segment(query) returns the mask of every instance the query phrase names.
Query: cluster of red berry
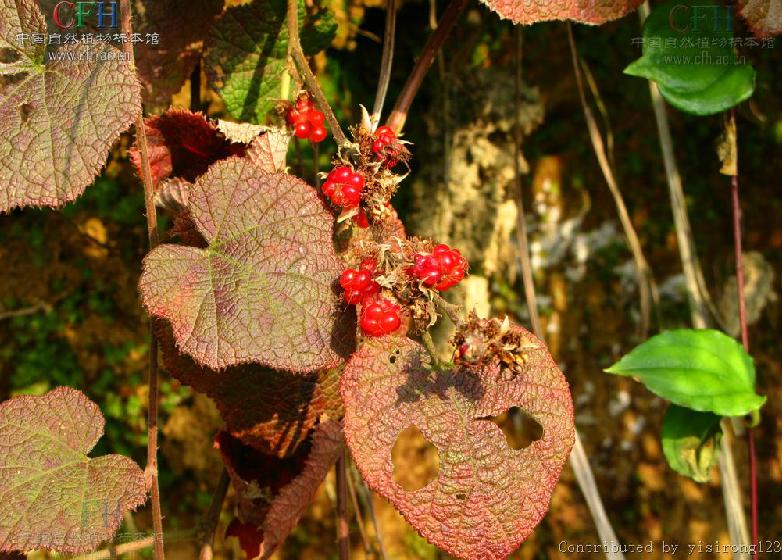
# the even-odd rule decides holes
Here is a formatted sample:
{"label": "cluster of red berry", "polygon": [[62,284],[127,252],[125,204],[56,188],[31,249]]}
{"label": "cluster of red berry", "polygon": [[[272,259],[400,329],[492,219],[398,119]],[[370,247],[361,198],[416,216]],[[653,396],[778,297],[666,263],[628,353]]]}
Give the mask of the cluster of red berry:
{"label": "cluster of red berry", "polygon": [[422,281],[426,285],[434,288],[439,291],[444,291],[457,284],[464,278],[468,263],[457,249],[451,249],[447,244],[437,244],[430,253],[419,253],[414,256],[414,265],[409,269],[409,273],[414,277]]}
{"label": "cluster of red berry", "polygon": [[377,128],[374,134],[374,141],[372,147],[373,154],[374,152],[378,160],[385,160],[385,165],[388,169],[393,167],[399,162],[394,156],[395,149],[393,148],[397,141],[397,137],[393,129],[385,125]]}
{"label": "cluster of red berry", "polygon": [[354,208],[360,205],[361,196],[365,183],[365,179],[362,174],[346,166],[337,166],[327,176],[326,180],[322,186],[323,192],[331,201],[336,206],[344,208]]}
{"label": "cluster of red berry", "polygon": [[302,94],[298,98],[294,106],[289,109],[287,115],[287,120],[294,128],[296,137],[300,139],[307,139],[313,143],[320,143],[327,137],[327,131],[325,127],[325,117],[323,113],[315,108],[312,99],[307,94]]}
{"label": "cluster of red berry", "polygon": [[373,278],[378,262],[373,258],[366,258],[361,263],[358,269],[349,268],[342,273],[339,281],[345,292],[344,296],[347,303],[352,305],[361,304],[362,308],[359,323],[363,332],[370,336],[381,336],[392,333],[398,329],[401,323],[399,312],[400,307],[387,299],[379,296],[380,286]]}

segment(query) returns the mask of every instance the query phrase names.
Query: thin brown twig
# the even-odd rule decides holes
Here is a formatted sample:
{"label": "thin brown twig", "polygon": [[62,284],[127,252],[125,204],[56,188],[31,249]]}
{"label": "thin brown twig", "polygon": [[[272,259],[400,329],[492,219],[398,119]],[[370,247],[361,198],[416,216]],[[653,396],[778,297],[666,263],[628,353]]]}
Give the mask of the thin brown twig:
{"label": "thin brown twig", "polygon": [[340,560],[348,560],[350,555],[349,528],[347,506],[347,458],[346,449],[343,447],[335,467],[336,471],[337,514],[337,536]]}
{"label": "thin brown twig", "polygon": [[637,281],[639,286],[640,311],[639,334],[641,338],[645,338],[649,328],[653,295],[656,291],[653,285],[651,270],[643,253],[641,245],[607,156],[603,139],[586,98],[579,61],[571,24],[566,22],[567,35],[570,47],[572,63],[575,75],[579,95],[591,142],[600,167],[615,203],[621,224],[635,263]]}
{"label": "thin brown twig", "polygon": [[[149,331],[148,396],[147,430],[148,434],[146,476],[152,500],[152,514],[154,534],[154,551],[156,560],[164,560],[163,526],[157,467],[158,417],[158,346],[151,321]],[[156,209],[154,201],[153,181],[151,171],[143,111],[140,111],[135,123],[136,137],[140,153],[147,225],[148,242],[150,250],[154,249],[159,243]],[[131,10],[129,0],[121,0],[122,30],[127,36],[132,36]],[[123,43],[123,49],[127,60],[133,69],[136,69],[133,43],[129,41]]]}
{"label": "thin brown twig", "polygon": [[74,560],[105,560],[116,557],[123,554],[129,554],[141,551],[152,547],[156,539],[152,536],[136,541],[120,544],[107,549],[100,550],[76,557]]}
{"label": "thin brown twig", "polygon": [[372,122],[374,127],[380,121],[385,100],[389,85],[395,45],[395,32],[397,12],[397,0],[387,0],[386,5],[386,14],[383,43],[383,49],[381,57],[380,71],[375,99],[372,114]]}
{"label": "thin brown twig", "polygon": [[[522,280],[533,329],[537,337],[545,342],[545,338],[539,318],[535,288],[529,252],[529,243],[524,214],[521,172],[519,163],[521,138],[518,106],[521,102],[522,70],[522,51],[523,39],[521,27],[516,27],[514,56],[516,69],[515,76],[515,121],[514,142],[516,150],[514,155],[517,162],[515,167],[517,192],[518,214],[517,234],[520,246],[522,273]],[[570,455],[570,463],[586,502],[602,542],[618,542],[617,538],[606,512],[590,465],[577,430],[576,429],[574,445]],[[610,560],[624,560],[622,552],[607,549],[606,556]]]}
{"label": "thin brown twig", "polygon": [[47,313],[52,310],[52,306],[44,302],[40,302],[31,306],[14,310],[0,312],[0,320],[4,320],[36,314],[42,311]]}
{"label": "thin brown twig", "polygon": [[200,534],[199,539],[201,547],[199,556],[199,560],[212,560],[213,556],[213,548],[214,536],[220,517],[224,500],[227,493],[230,482],[230,478],[226,469],[223,468],[209,508],[201,526],[199,529]]}
{"label": "thin brown twig", "polygon": [[371,544],[367,533],[364,519],[358,502],[357,493],[353,479],[348,472],[347,481],[349,494],[354,511],[365,552],[366,557],[370,558],[374,549]]}
{"label": "thin brown twig", "polygon": [[306,86],[309,92],[314,98],[319,109],[323,112],[330,127],[335,140],[340,147],[350,145],[338,121],[306,59],[300,41],[298,26],[298,0],[288,0],[288,31],[289,35],[288,52],[295,62],[302,75]]}
{"label": "thin brown twig", "polygon": [[[749,338],[745,294],[745,285],[742,242],[742,215],[740,203],[738,168],[738,146],[735,109],[731,109],[729,116],[729,125],[734,134],[728,136],[734,144],[731,153],[735,159],[734,166],[735,172],[731,177],[731,195],[733,226],[734,246],[737,286],[738,308],[742,343],[745,350],[749,354]],[[752,427],[747,427],[750,487],[751,536],[753,545],[759,543],[758,495],[757,486],[757,460],[755,446],[754,431]],[[756,556],[757,552],[751,548],[751,555]]]}
{"label": "thin brown twig", "polygon": [[351,475],[351,480],[354,480],[361,498],[364,502],[375,530],[375,535],[377,542],[381,559],[385,560],[386,557],[384,544],[382,530],[375,511],[371,493],[364,480],[360,475],[354,465],[351,465],[350,473]]}
{"label": "thin brown twig", "polygon": [[422,83],[424,78],[435,59],[437,54],[456,23],[460,15],[464,10],[470,0],[451,0],[435,30],[425,45],[422,52],[406,82],[387,121],[387,125],[398,133],[403,129],[410,106]]}

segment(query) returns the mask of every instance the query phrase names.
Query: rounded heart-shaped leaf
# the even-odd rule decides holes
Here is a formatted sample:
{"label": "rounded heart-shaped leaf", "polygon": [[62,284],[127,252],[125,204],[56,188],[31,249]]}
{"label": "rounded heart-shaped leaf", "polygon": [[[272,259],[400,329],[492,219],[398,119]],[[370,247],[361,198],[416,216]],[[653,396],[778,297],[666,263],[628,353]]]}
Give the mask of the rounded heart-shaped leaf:
{"label": "rounded heart-shaped leaf", "polygon": [[168,320],[172,327],[177,347],[200,363],[215,370],[251,361],[274,368],[301,372],[336,366],[352,349],[352,339],[344,329],[346,311],[335,289],[335,283],[343,267],[332,243],[333,218],[312,187],[291,175],[266,173],[248,159],[234,158],[218,162],[194,183],[188,197],[188,209],[198,231],[209,245],[205,248],[165,244],[156,248],[145,258],[140,283],[142,301],[152,315]]}
{"label": "rounded heart-shaped leaf", "polygon": [[91,459],[87,455],[103,433],[105,421],[100,409],[81,392],[67,387],[60,387],[42,396],[20,396],[0,404],[0,439],[2,446],[0,457],[0,501],[3,510],[0,516],[0,551],[25,550],[41,548],[67,553],[88,552],[113,536],[125,512],[135,509],[147,500],[143,471],[130,459],[116,454]]}
{"label": "rounded heart-shaped leaf", "polygon": [[597,2],[593,0],[565,0],[545,2],[523,0],[480,0],[503,18],[509,19],[518,24],[531,24],[539,22],[554,20],[569,20],[591,24],[601,24],[622,17],[639,6],[643,0],[620,0],[605,2]]}
{"label": "rounded heart-shaped leaf", "polygon": [[[354,460],[370,487],[391,501],[417,531],[434,544],[458,558],[473,560],[504,559],[526,539],[548,510],[551,495],[574,442],[573,407],[567,383],[542,342],[520,327],[512,327],[522,340],[518,355],[522,370],[511,376],[497,357],[481,366],[440,370],[432,365],[428,354],[421,345],[406,338],[386,337],[367,341],[349,360],[342,378],[346,438]],[[437,449],[440,460],[438,477],[419,490],[408,491],[394,480],[393,448],[400,433],[414,425]],[[542,427],[542,437],[523,449],[513,449],[493,418],[517,406]]]}
{"label": "rounded heart-shaped leaf", "polygon": [[[27,205],[58,207],[77,198],[92,181],[104,165],[111,146],[140,113],[140,87],[134,72],[119,50],[107,44],[76,42],[48,52],[46,46],[32,43],[32,35],[46,33],[45,19],[34,0],[0,0],[0,46],[11,54],[12,62],[0,62],[0,138],[0,212]],[[27,37],[21,43],[19,37]]]}

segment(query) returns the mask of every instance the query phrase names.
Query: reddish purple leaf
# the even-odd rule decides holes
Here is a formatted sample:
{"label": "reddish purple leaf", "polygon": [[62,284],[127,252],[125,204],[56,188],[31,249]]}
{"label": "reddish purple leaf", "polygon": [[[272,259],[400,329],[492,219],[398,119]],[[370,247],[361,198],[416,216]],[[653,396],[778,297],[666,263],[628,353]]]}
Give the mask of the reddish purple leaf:
{"label": "reddish purple leaf", "polygon": [[[237,454],[239,450],[230,447],[225,440],[220,442],[220,448],[239,499],[239,518],[234,519],[227,530],[226,536],[237,536],[249,558],[268,559],[291,532],[312,501],[318,488],[342,452],[344,441],[342,430],[338,422],[327,420],[314,429],[310,448],[297,453],[296,457],[274,465],[262,457]],[[238,469],[237,460],[252,467]]]}
{"label": "reddish purple leaf", "polygon": [[[34,0],[0,0],[0,40],[9,54],[0,65],[0,135],[3,139],[0,150],[0,212],[27,205],[58,207],[78,197],[102,169],[112,145],[140,113],[140,87],[130,66],[119,59],[120,51],[109,45],[76,43],[63,46],[56,51],[56,59],[48,60],[46,46],[32,43],[32,34],[46,33],[45,19]],[[28,41],[18,44],[17,34],[27,34]]]}
{"label": "reddish purple leaf", "polygon": [[22,396],[0,403],[0,439],[2,446],[0,457],[0,501],[3,511],[0,517],[0,551],[25,550],[43,548],[66,553],[88,552],[114,535],[125,512],[135,509],[147,500],[143,472],[131,459],[118,455],[91,458],[87,456],[103,433],[105,422],[98,406],[78,390],[60,387],[42,396]]}
{"label": "reddish purple leaf", "polygon": [[[417,343],[406,338],[392,337],[369,340],[348,362],[342,380],[346,438],[354,460],[369,486],[392,502],[414,528],[435,545],[458,558],[492,560],[505,558],[529,536],[548,510],[551,495],[574,441],[573,408],[566,380],[541,342],[522,328],[514,328],[521,341],[517,355],[524,365],[510,378],[497,357],[474,369],[434,370],[427,352]],[[420,490],[408,491],[395,482],[392,449],[400,433],[413,425],[438,449],[440,459],[439,476]],[[543,427],[543,437],[522,450],[510,448],[501,429],[489,419],[517,406]]]}
{"label": "reddish purple leaf", "polygon": [[[171,177],[178,178],[191,182],[204,173],[214,163],[234,155],[242,155],[246,149],[243,145],[231,143],[219,132],[217,127],[202,114],[178,109],[172,109],[162,115],[146,118],[145,121],[151,170],[155,184]],[[134,146],[130,152],[131,159],[139,175],[141,175],[141,162],[138,148]]]}
{"label": "reddish purple leaf", "polygon": [[322,391],[317,375],[298,375],[277,371],[255,364],[249,364],[230,367],[220,372],[198,365],[192,358],[177,351],[169,328],[158,328],[158,335],[164,366],[171,375],[200,392],[204,393],[214,400],[231,436],[262,453],[279,457],[291,456],[306,439],[322,413],[327,410],[330,401]]}
{"label": "reddish purple leaf", "polygon": [[146,257],[140,282],[142,301],[152,315],[166,319],[172,325],[177,348],[213,370],[249,362],[257,362],[272,368],[303,372],[336,366],[352,349],[346,333],[345,310],[335,289],[335,282],[343,267],[334,250],[332,241],[333,219],[313,188],[291,175],[266,173],[246,159],[233,158],[216,164],[195,182],[188,201],[191,217],[209,245],[206,249],[165,244],[156,248]]}
{"label": "reddish purple leaf", "polygon": [[782,34],[782,0],[740,0],[738,4],[739,6],[739,12],[746,21],[748,25],[757,36],[763,37]]}
{"label": "reddish purple leaf", "polygon": [[592,24],[601,24],[622,17],[639,6],[644,0],[619,0],[606,2],[598,0],[568,0],[539,2],[526,0],[480,0],[503,18],[509,19],[518,24],[530,24],[544,21],[557,20],[569,20]]}

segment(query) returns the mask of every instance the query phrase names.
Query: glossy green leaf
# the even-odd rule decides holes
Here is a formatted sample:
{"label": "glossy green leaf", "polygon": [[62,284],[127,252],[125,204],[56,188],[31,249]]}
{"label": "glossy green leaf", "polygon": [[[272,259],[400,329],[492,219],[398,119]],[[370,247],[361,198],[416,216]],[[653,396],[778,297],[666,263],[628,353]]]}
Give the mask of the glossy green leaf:
{"label": "glossy green leaf", "polygon": [[[207,46],[207,70],[213,79],[230,115],[238,120],[262,124],[266,122],[266,115],[275,105],[281,96],[281,85],[287,66],[288,42],[286,0],[256,0],[249,4],[227,9],[213,28]],[[312,55],[327,47],[335,35],[337,26],[332,14],[326,10],[313,15],[306,14],[303,1],[299,1],[300,37],[305,54]]]}
{"label": "glossy green leaf", "polygon": [[767,399],[755,392],[755,369],[752,359],[734,339],[716,330],[700,330],[682,329],[662,333],[641,344],[606,371],[618,375],[637,377],[653,393],[676,404],[700,411],[709,411],[722,416],[738,416],[759,409]]}
{"label": "glossy green leaf", "polygon": [[719,447],[722,434],[720,423],[721,417],[709,412],[701,412],[671,404],[668,408],[664,417],[661,436],[663,451],[667,461],[673,470],[698,482],[707,482],[709,478],[709,472],[719,459]]}
{"label": "glossy green leaf", "polygon": [[642,57],[630,64],[625,70],[626,74],[647,78],[657,83],[664,98],[674,106],[683,111],[698,115],[714,114],[730,108],[751,97],[755,83],[755,71],[751,66],[743,63],[737,56],[731,44],[733,34],[726,10],[703,1],[693,5],[687,2],[675,1],[657,7],[648,18],[644,27]]}

